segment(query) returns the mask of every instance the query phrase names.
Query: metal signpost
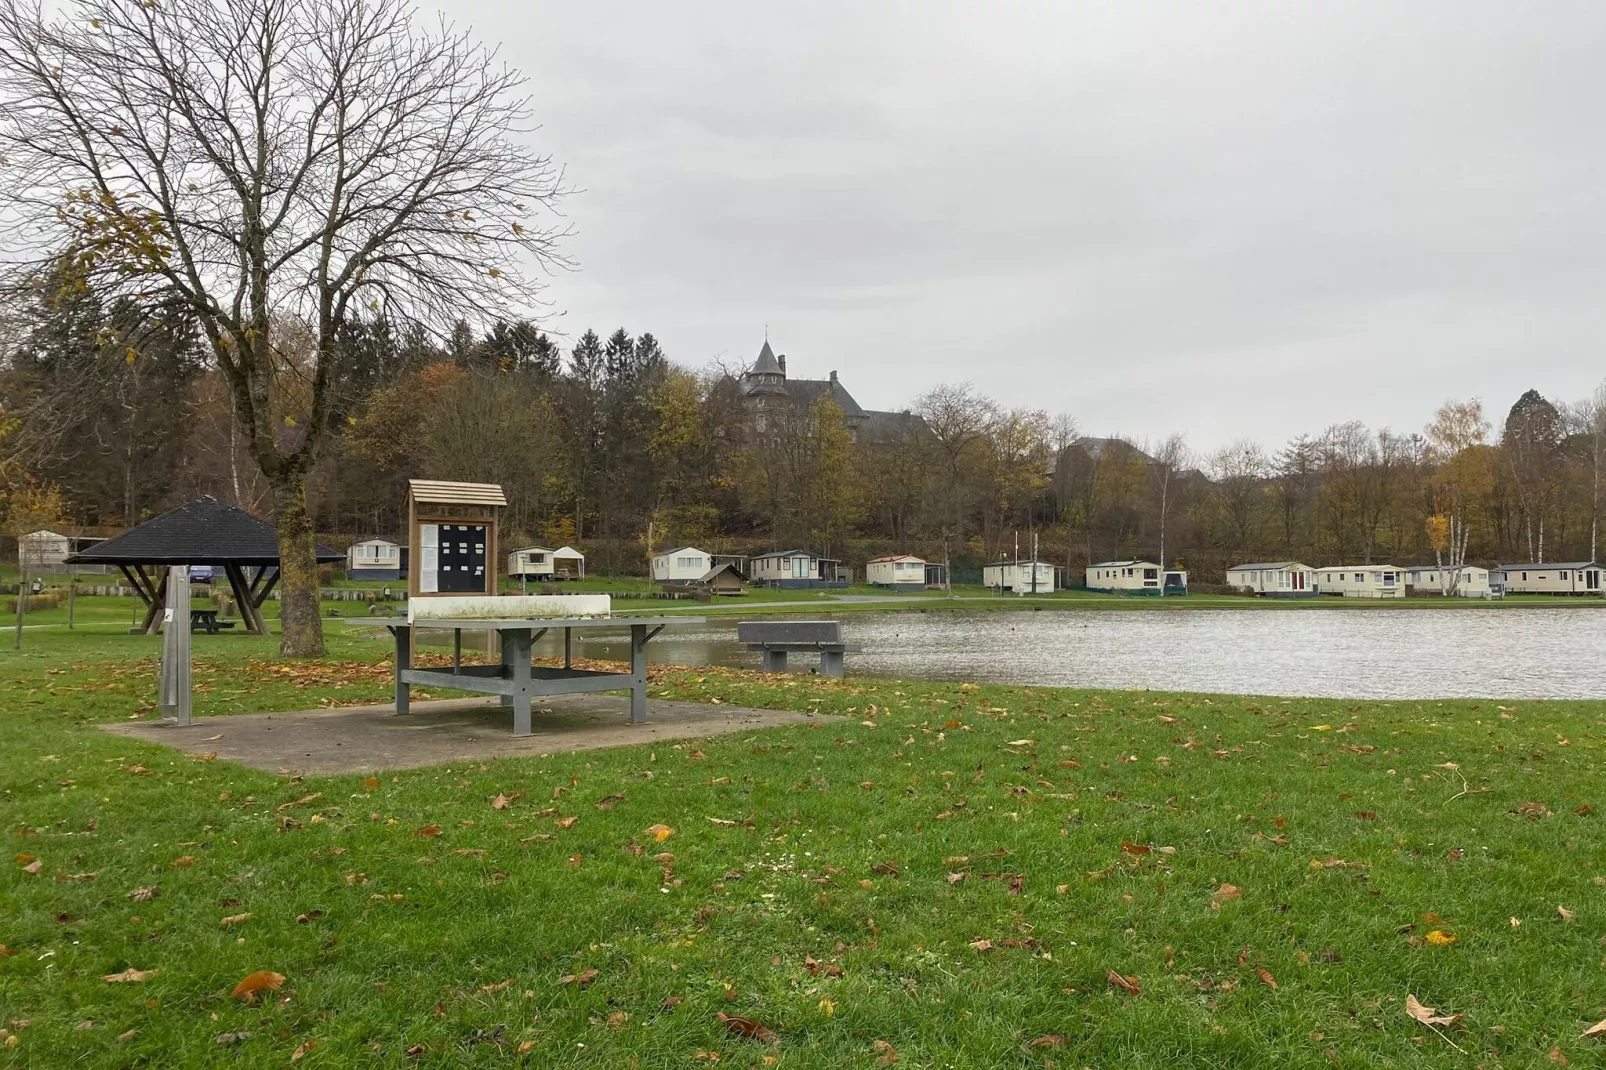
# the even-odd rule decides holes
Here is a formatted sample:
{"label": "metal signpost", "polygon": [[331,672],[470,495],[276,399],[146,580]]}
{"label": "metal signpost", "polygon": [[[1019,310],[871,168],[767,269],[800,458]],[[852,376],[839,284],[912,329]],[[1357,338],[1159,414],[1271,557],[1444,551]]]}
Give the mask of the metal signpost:
{"label": "metal signpost", "polygon": [[163,619],[163,641],[159,673],[159,704],[163,723],[185,726],[192,724],[192,680],[189,565],[170,566],[166,586],[167,596]]}

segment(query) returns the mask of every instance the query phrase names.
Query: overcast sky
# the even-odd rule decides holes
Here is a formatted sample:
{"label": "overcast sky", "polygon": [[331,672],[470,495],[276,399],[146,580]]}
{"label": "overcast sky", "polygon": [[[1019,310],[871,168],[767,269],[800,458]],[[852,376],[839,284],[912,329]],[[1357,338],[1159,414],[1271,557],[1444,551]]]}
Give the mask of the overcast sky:
{"label": "overcast sky", "polygon": [[1073,414],[1087,433],[1156,438],[1180,429],[1202,451],[1246,435],[1271,445],[1344,419],[1416,431],[1445,397],[1479,397],[1499,416],[1530,385],[1556,401],[1582,398],[1606,375],[1606,61],[1606,2],[1352,2],[1337,3],[833,2],[788,3],[465,0],[447,9],[529,74],[542,147],[583,191],[567,202],[579,271],[553,280],[554,328],[572,338],[586,328],[652,330],[677,362],[752,361],[768,329],[794,376],[823,377],[834,368],[865,408],[904,408],[935,382],[969,380],[1004,403]]}

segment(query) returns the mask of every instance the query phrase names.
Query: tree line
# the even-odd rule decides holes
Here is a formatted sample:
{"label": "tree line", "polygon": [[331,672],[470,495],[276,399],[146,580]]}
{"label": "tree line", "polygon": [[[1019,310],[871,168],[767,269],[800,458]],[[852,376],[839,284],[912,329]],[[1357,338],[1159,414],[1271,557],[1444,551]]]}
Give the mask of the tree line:
{"label": "tree line", "polygon": [[[351,320],[340,333],[326,416],[329,444],[308,472],[307,504],[316,529],[335,539],[400,534],[407,477],[496,482],[508,493],[504,543],[584,544],[601,571],[641,572],[648,549],[691,543],[740,552],[801,545],[857,563],[882,552],[915,552],[965,571],[1029,548],[1035,534],[1042,557],[1076,570],[1095,560],[1143,557],[1182,563],[1206,582],[1240,559],[1299,559],[1315,565],[1344,562],[1487,562],[1595,557],[1606,472],[1606,385],[1588,400],[1558,405],[1529,390],[1494,424],[1478,401],[1446,401],[1418,431],[1400,432],[1344,422],[1271,449],[1247,439],[1199,456],[1179,433],[1158,442],[1084,436],[1071,416],[1004,407],[968,385],[935,385],[900,412],[853,430],[833,399],[768,410],[762,431],[740,389],[741,368],[713,364],[695,371],[670,360],[653,333],[587,331],[565,348],[528,320],[500,320],[481,333],[459,322],[443,339],[374,318]],[[194,325],[177,311],[152,328],[134,311],[86,289],[38,302],[16,323],[0,382],[0,403],[15,420],[7,451],[43,484],[59,488],[75,524],[115,528],[202,493],[271,513],[273,488],[250,459],[234,404]],[[278,420],[288,436],[311,407],[297,392],[313,358],[302,326],[276,320],[283,356]]]}

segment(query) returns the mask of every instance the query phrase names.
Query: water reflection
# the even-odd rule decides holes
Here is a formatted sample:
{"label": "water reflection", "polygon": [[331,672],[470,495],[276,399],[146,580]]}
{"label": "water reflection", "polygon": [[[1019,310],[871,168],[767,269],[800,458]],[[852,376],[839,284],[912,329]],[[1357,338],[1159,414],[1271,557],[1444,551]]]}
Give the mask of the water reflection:
{"label": "water reflection", "polygon": [[[1430,610],[1421,609],[1088,611],[844,614],[844,632],[865,651],[848,657],[849,674],[904,678],[1354,698],[1606,698],[1606,610],[1560,607]],[[654,662],[757,668],[760,661],[735,642],[735,620],[665,630],[651,645]],[[576,633],[577,656],[627,659],[629,646],[622,636]],[[550,635],[537,646],[546,655],[561,653],[561,639]],[[795,670],[807,671],[814,659],[794,655]]]}

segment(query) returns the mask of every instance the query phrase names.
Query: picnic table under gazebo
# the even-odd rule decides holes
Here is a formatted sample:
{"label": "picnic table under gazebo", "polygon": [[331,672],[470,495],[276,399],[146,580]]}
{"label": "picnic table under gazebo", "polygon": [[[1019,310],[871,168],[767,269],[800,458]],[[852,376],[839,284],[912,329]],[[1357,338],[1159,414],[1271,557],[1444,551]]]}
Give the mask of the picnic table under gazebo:
{"label": "picnic table under gazebo", "polygon": [[[237,507],[208,497],[177,507],[68,557],[67,564],[116,565],[148,609],[139,630],[156,635],[162,623],[166,597],[168,566],[208,566],[222,571],[228,580],[248,634],[268,634],[261,607],[280,579],[280,559],[275,526]],[[320,544],[315,550],[319,564],[341,562],[345,556]]]}

